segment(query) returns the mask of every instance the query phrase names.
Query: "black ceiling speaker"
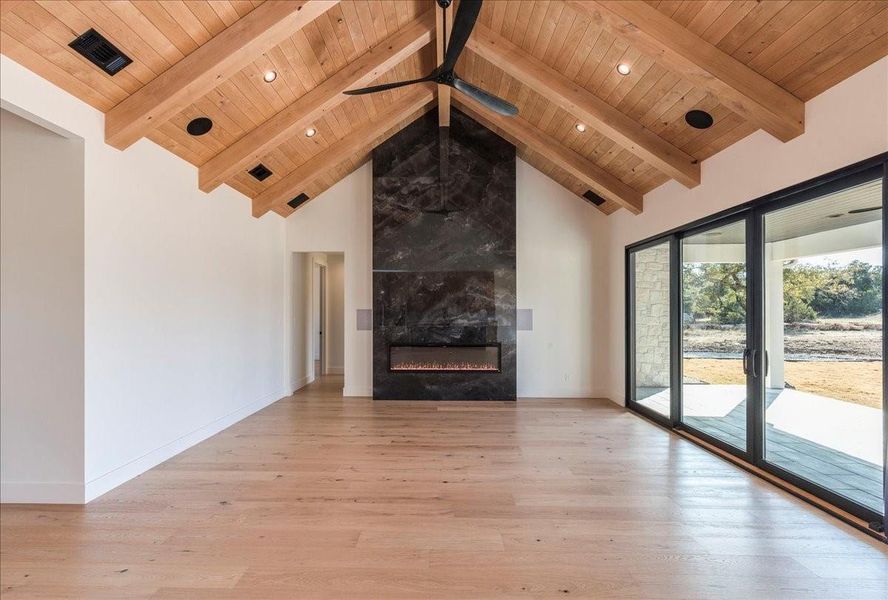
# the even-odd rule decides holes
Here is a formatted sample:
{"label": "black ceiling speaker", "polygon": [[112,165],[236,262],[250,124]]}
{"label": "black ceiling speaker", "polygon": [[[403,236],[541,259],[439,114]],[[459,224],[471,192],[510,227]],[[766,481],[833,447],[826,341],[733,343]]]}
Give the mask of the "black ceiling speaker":
{"label": "black ceiling speaker", "polygon": [[259,181],[263,181],[274,173],[261,163],[260,163],[248,171],[249,174]]}
{"label": "black ceiling speaker", "polygon": [[685,118],[686,122],[692,127],[699,129],[706,129],[712,126],[714,122],[713,117],[706,111],[694,109],[686,113]]}
{"label": "black ceiling speaker", "polygon": [[600,206],[605,203],[605,199],[597,194],[591,190],[587,190],[583,195],[584,198],[596,206]]}
{"label": "black ceiling speaker", "polygon": [[302,204],[309,200],[309,197],[304,193],[302,193],[292,199],[287,203],[291,208],[296,209]]}
{"label": "black ceiling speaker", "polygon": [[132,63],[132,59],[127,56],[97,31],[91,28],[71,42],[69,46],[112,77],[128,65]]}
{"label": "black ceiling speaker", "polygon": [[[515,116],[519,110],[512,104],[461,79],[455,74],[454,69],[475,25],[481,8],[482,0],[461,0],[453,24],[453,28],[448,45],[444,41],[444,61],[427,76],[419,79],[382,84],[344,92],[345,94],[356,95],[379,92],[423,82],[434,82],[455,88],[491,110],[505,116]],[[451,0],[436,0],[443,11],[451,4]],[[442,39],[447,40],[446,32]]]}
{"label": "black ceiling speaker", "polygon": [[206,117],[199,117],[190,121],[185,129],[191,136],[200,136],[209,132],[213,126],[212,120]]}

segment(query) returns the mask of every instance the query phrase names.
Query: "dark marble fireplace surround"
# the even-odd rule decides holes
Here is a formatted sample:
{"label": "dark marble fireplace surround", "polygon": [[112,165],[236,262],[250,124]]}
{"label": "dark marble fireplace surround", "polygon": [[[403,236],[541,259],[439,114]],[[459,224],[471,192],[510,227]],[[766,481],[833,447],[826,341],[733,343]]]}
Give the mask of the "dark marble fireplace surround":
{"label": "dark marble fireplace surround", "polygon": [[[516,378],[515,147],[454,109],[446,143],[441,142],[436,111],[426,114],[373,151],[373,383],[375,399],[515,400]],[[495,347],[499,350],[499,370],[392,370],[390,350],[403,346],[434,347],[438,346]],[[441,164],[442,146],[447,160]]]}

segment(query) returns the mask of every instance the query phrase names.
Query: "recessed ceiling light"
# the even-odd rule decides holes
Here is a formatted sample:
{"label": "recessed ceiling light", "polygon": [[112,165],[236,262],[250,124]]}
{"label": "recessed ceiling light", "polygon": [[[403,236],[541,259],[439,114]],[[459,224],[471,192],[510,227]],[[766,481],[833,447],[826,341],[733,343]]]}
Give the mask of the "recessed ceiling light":
{"label": "recessed ceiling light", "polygon": [[310,138],[314,136],[317,132],[318,131],[314,128],[308,128],[305,132],[305,136]]}
{"label": "recessed ceiling light", "polygon": [[575,126],[575,127],[577,131],[582,133],[586,131],[586,127],[585,125],[581,123],[577,123]]}
{"label": "recessed ceiling light", "polygon": [[191,136],[200,136],[209,132],[213,126],[212,120],[206,117],[199,117],[190,121],[185,129]]}
{"label": "recessed ceiling light", "polygon": [[616,69],[619,74],[624,75],[628,75],[631,71],[631,67],[630,65],[625,63],[622,63],[618,65]]}
{"label": "recessed ceiling light", "polygon": [[266,83],[270,83],[274,81],[277,77],[277,75],[276,71],[271,70],[264,72],[263,78]]}
{"label": "recessed ceiling light", "polygon": [[714,122],[713,117],[707,112],[695,109],[686,113],[685,118],[686,122],[692,127],[699,129],[706,129],[712,126]]}

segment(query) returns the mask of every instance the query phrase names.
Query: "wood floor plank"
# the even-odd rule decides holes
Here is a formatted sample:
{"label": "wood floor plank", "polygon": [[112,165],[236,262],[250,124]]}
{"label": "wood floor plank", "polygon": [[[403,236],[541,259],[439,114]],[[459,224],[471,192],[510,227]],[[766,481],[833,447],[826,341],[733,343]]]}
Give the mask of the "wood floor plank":
{"label": "wood floor plank", "polygon": [[0,506],[0,576],[3,598],[258,598],[445,598],[552,597],[665,599],[676,598],[884,598],[888,592],[888,547],[727,462],[605,400],[559,399],[506,402],[383,402],[341,397],[341,376],[315,382],[85,506]]}

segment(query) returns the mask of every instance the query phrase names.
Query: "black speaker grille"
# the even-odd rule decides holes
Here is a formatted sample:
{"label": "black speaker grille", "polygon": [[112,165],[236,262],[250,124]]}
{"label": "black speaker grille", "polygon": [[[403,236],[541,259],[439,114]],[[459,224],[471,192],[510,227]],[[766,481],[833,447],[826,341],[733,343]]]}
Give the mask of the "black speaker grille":
{"label": "black speaker grille", "polygon": [[595,193],[591,190],[587,190],[583,195],[584,198],[596,206],[600,206],[605,203],[605,199]]}
{"label": "black speaker grille", "polygon": [[69,46],[112,77],[133,61],[94,29],[90,29],[70,43]]}
{"label": "black speaker grille", "polygon": [[248,171],[248,173],[259,181],[263,181],[274,173],[261,163]]}
{"label": "black speaker grille", "polygon": [[288,204],[291,208],[296,209],[302,204],[308,201],[309,197],[305,193],[301,193],[289,201]]}

